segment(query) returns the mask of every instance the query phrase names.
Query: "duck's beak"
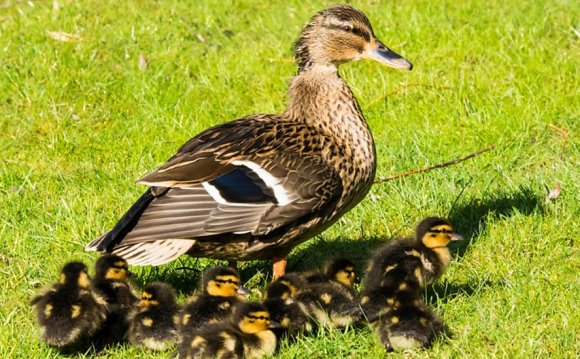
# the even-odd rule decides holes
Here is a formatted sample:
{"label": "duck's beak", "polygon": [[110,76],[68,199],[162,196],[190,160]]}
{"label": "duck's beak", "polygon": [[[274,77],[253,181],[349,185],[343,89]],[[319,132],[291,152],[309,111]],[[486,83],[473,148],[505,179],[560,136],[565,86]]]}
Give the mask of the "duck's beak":
{"label": "duck's beak", "polygon": [[363,58],[371,59],[383,64],[394,68],[401,69],[412,70],[413,66],[410,62],[401,56],[390,49],[381,42],[379,40],[375,40],[374,45],[368,49],[363,53]]}
{"label": "duck's beak", "polygon": [[460,235],[456,233],[453,233],[451,239],[451,241],[462,241],[464,238]]}

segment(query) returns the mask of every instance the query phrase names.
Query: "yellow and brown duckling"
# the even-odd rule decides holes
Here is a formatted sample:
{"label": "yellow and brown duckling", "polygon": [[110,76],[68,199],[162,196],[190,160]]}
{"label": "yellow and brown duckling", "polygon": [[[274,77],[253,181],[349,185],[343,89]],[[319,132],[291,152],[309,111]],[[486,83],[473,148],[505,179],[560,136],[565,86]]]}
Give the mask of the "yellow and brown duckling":
{"label": "yellow and brown duckling", "polygon": [[429,346],[436,337],[444,333],[446,329],[443,323],[424,302],[420,296],[407,292],[408,293],[395,295],[393,299],[394,303],[389,305],[390,310],[384,312],[372,326],[379,340],[387,351],[395,351],[425,347]]}
{"label": "yellow and brown duckling", "polygon": [[346,258],[335,258],[327,263],[322,271],[317,271],[304,274],[305,283],[308,285],[330,281],[341,284],[350,289],[354,294],[354,287],[357,277],[355,264],[350,260]]}
{"label": "yellow and brown duckling", "polygon": [[53,285],[44,293],[33,298],[30,304],[36,307],[40,338],[49,345],[61,348],[75,345],[88,338],[95,333],[104,321],[106,316],[106,304],[103,299],[93,294],[89,289],[90,279],[86,266],[79,262],[72,262],[65,265],[61,272],[59,283]]}
{"label": "yellow and brown duckling", "polygon": [[312,330],[312,324],[306,308],[304,304],[298,301],[293,298],[297,290],[291,282],[287,280],[290,273],[288,273],[269,285],[264,296],[263,304],[268,310],[272,321],[279,323],[279,328],[272,329],[278,338],[286,337],[293,338],[300,332],[308,332]]}
{"label": "yellow and brown duckling", "polygon": [[275,335],[270,329],[272,325],[268,310],[262,304],[249,302],[239,305],[232,319],[221,323],[217,323],[193,332],[181,343],[178,354],[178,359],[227,358],[260,358],[274,354],[277,347],[277,340]]}
{"label": "yellow and brown duckling", "polygon": [[394,68],[411,70],[412,65],[378,40],[366,14],[348,5],[334,5],[315,14],[302,31],[294,49],[299,71],[289,87],[290,103],[284,113],[252,115],[213,127],[197,135],[185,144],[160,168],[139,180],[140,184],[150,186],[112,229],[88,245],[86,249],[119,254],[135,265],[159,265],[173,260],[186,253],[192,256],[231,260],[273,259],[274,278],[284,275],[287,255],[297,245],[324,231],[363,199],[371,188],[376,170],[376,158],[374,140],[356,98],[337,70],[340,64],[361,59],[369,59]]}
{"label": "yellow and brown duckling", "polygon": [[140,302],[136,311],[131,318],[129,332],[129,341],[138,346],[154,350],[164,350],[173,344],[178,338],[179,306],[177,302],[176,293],[173,287],[167,284],[158,282],[155,282],[148,285],[143,289]]}
{"label": "yellow and brown duckling", "polygon": [[116,255],[102,255],[96,262],[95,267],[95,277],[92,283],[92,290],[98,295],[104,298],[107,303],[108,314],[105,322],[94,338],[95,346],[97,350],[101,350],[108,345],[124,341],[129,327],[129,315],[137,305],[139,301],[132,288],[129,282],[129,278],[130,274],[127,261]]}
{"label": "yellow and brown duckling", "polygon": [[230,317],[236,305],[242,301],[245,294],[238,271],[230,267],[215,267],[203,273],[200,286],[201,294],[192,297],[184,307],[180,316],[180,331],[184,337],[187,333],[212,323],[218,322]]}
{"label": "yellow and brown duckling", "polygon": [[368,320],[372,322],[378,319],[382,312],[389,309],[386,304],[396,301],[395,296],[409,293],[413,298],[419,295],[420,290],[427,284],[431,283],[441,276],[449,266],[451,260],[451,256],[448,244],[452,241],[457,241],[463,238],[455,233],[453,227],[447,220],[437,217],[429,217],[420,222],[416,229],[415,238],[407,238],[397,239],[381,248],[372,259],[366,273],[361,298],[361,305]]}

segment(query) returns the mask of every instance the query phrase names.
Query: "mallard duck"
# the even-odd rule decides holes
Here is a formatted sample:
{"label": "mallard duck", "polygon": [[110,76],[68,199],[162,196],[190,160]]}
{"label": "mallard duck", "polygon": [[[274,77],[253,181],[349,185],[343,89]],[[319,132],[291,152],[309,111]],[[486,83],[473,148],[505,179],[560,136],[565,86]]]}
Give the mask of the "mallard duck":
{"label": "mallard duck", "polygon": [[378,319],[382,312],[389,310],[388,303],[396,302],[396,297],[408,292],[414,299],[425,285],[434,281],[442,275],[449,265],[451,260],[451,255],[447,245],[452,241],[462,240],[461,236],[455,233],[453,227],[447,220],[437,217],[429,217],[420,222],[415,232],[415,238],[405,238],[397,239],[379,249],[369,264],[363,285],[363,292],[361,296],[361,305],[368,320],[372,322]]}
{"label": "mallard duck", "polygon": [[279,324],[279,328],[272,329],[278,338],[287,337],[294,338],[299,332],[308,332],[312,330],[312,325],[306,307],[300,302],[293,299],[297,288],[284,279],[288,274],[275,281],[270,284],[267,289],[264,296],[263,305],[268,309],[271,319]]}
{"label": "mallard duck", "polygon": [[91,336],[104,322],[106,315],[106,302],[101,298],[95,295],[89,290],[90,280],[86,266],[79,262],[72,262],[65,265],[61,272],[59,283],[53,285],[44,293],[33,298],[30,304],[36,307],[40,336],[43,341],[52,346],[59,347],[72,346]]}
{"label": "mallard duck", "polygon": [[154,282],[143,288],[140,302],[136,311],[132,316],[130,323],[129,333],[128,337],[130,342],[138,346],[148,348],[154,350],[164,350],[178,339],[178,330],[177,326],[179,321],[178,313],[179,309],[175,291],[172,286],[164,283]]}
{"label": "mallard duck", "polygon": [[419,295],[407,294],[400,295],[395,295],[393,303],[388,306],[390,310],[386,311],[373,326],[378,339],[387,351],[393,351],[425,347],[429,345],[436,337],[445,332],[445,327],[443,323],[423,301]]}
{"label": "mallard duck", "polygon": [[277,338],[270,329],[271,325],[270,317],[266,308],[262,304],[249,302],[242,304],[238,307],[232,320],[228,322],[217,323],[192,333],[180,346],[178,355],[179,359],[192,358],[261,358],[274,353],[277,346]]}
{"label": "mallard duck", "polygon": [[240,277],[238,272],[234,269],[230,267],[215,267],[205,271],[202,277],[200,288],[201,294],[192,297],[184,307],[180,316],[180,331],[184,336],[188,333],[212,323],[219,322],[231,316],[236,305],[242,302],[245,294],[240,284]]}
{"label": "mallard duck", "polygon": [[129,275],[128,264],[126,260],[119,256],[110,254],[101,256],[97,261],[95,265],[95,277],[92,283],[92,290],[106,300],[108,313],[107,318],[101,328],[96,334],[94,339],[96,350],[102,350],[105,346],[125,340],[129,325],[129,315],[137,305],[139,300],[129,283]]}
{"label": "mallard duck", "polygon": [[138,183],[150,186],[112,229],[89,244],[86,249],[116,253],[135,265],[159,265],[173,260],[186,253],[192,256],[232,260],[272,259],[274,279],[284,274],[287,255],[294,247],[325,230],[365,197],[372,185],[376,168],[376,158],[373,138],[358,103],[351,90],[337,72],[340,64],[361,59],[371,59],[391,67],[410,70],[412,65],[377,39],[368,18],[360,11],[348,5],[335,5],[316,13],[302,31],[294,47],[298,71],[289,88],[290,104],[284,113],[252,115],[213,127],[197,135],[186,143],[160,168],[140,179]]}

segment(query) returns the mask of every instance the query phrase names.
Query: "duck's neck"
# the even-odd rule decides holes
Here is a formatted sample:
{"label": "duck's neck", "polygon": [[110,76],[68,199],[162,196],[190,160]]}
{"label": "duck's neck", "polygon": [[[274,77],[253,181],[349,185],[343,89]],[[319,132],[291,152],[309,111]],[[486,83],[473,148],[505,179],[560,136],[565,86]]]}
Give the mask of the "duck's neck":
{"label": "duck's neck", "polygon": [[347,152],[346,155],[374,161],[375,157],[374,141],[357,101],[350,89],[338,74],[337,67],[333,65],[315,65],[301,70],[291,83],[289,90],[290,104],[286,112],[287,117],[291,120],[306,123],[335,139],[340,147]]}

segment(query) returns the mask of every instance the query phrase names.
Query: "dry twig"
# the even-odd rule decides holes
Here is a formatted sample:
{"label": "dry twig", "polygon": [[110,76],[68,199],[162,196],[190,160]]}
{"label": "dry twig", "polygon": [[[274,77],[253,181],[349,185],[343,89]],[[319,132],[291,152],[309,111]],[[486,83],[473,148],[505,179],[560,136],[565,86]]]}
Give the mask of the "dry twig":
{"label": "dry twig", "polygon": [[388,181],[407,176],[420,173],[426,172],[431,170],[445,167],[459,163],[494,149],[494,144],[487,147],[474,152],[459,158],[445,162],[434,165],[421,168],[401,173],[385,178],[377,180],[373,183],[378,184],[383,183]]}

